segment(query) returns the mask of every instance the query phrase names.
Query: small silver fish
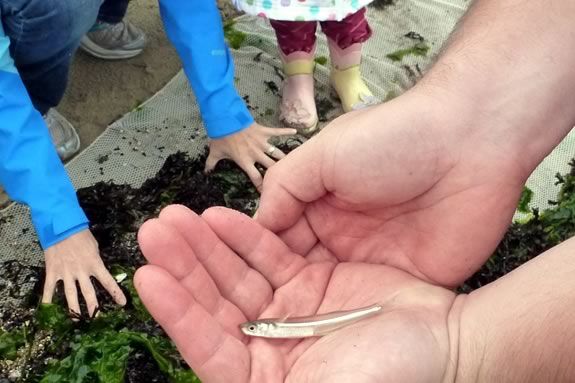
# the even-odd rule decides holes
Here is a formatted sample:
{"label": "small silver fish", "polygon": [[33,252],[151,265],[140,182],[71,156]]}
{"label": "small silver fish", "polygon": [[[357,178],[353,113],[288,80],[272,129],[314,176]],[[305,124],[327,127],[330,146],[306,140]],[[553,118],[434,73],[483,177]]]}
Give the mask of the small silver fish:
{"label": "small silver fish", "polygon": [[240,328],[243,333],[249,336],[271,338],[298,338],[322,336],[363,319],[380,313],[383,306],[376,304],[367,307],[354,310],[344,311],[339,311],[312,316],[288,318],[287,319],[273,318],[261,319],[240,324]]}

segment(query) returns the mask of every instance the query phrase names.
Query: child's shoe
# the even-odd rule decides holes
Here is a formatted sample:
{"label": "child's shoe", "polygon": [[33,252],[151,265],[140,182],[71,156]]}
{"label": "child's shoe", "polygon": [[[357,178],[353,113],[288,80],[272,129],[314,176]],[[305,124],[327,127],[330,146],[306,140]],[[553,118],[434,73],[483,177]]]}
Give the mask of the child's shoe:
{"label": "child's shoe", "polygon": [[314,96],[314,82],[313,73],[315,65],[314,58],[314,49],[311,53],[303,52],[294,52],[286,56],[282,53],[280,48],[280,54],[283,64],[283,70],[286,77],[282,87],[282,99],[280,105],[280,120],[288,126],[296,129],[303,134],[311,134],[317,129],[318,119]]}
{"label": "child's shoe", "polygon": [[361,76],[360,68],[362,43],[356,43],[344,49],[340,48],[334,41],[328,38],[328,44],[330,52],[332,66],[330,78],[331,84],[341,101],[344,112],[360,109],[376,104],[379,102],[366,85]]}

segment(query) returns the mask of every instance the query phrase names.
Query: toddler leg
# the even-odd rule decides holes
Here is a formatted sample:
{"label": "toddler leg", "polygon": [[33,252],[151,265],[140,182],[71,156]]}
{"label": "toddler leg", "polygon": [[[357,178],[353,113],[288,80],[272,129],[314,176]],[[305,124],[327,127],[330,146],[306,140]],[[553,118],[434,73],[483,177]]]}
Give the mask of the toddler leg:
{"label": "toddler leg", "polygon": [[280,105],[280,120],[289,126],[298,129],[301,133],[308,134],[313,132],[317,127],[318,120],[314,97],[314,81],[313,77],[315,44],[317,22],[299,22],[270,20],[271,24],[276,33],[284,73],[286,77],[282,87],[282,99]]}
{"label": "toddler leg", "polygon": [[341,21],[327,21],[321,23],[322,29],[327,36],[332,65],[330,80],[341,101],[345,112],[363,108],[377,103],[378,101],[373,95],[361,77],[360,66],[362,44],[370,38],[372,32],[365,17],[365,7],[359,11],[347,17]]}

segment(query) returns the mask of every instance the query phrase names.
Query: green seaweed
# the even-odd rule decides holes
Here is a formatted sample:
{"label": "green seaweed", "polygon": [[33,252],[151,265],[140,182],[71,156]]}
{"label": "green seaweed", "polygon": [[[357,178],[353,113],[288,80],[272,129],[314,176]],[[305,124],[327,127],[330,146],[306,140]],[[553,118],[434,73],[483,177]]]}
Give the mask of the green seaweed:
{"label": "green seaweed", "polygon": [[244,32],[239,31],[234,28],[235,21],[231,20],[224,23],[224,36],[231,48],[236,49],[236,50],[240,48],[244,42],[247,36]]}
{"label": "green seaweed", "polygon": [[319,64],[320,65],[324,66],[326,65],[328,61],[327,57],[323,56],[319,56],[314,59],[315,63]]}
{"label": "green seaweed", "polygon": [[[175,203],[185,205],[199,213],[211,206],[228,206],[252,215],[257,207],[258,193],[246,175],[232,161],[221,161],[213,172],[206,174],[204,169],[207,152],[200,158],[191,158],[182,152],[168,156],[161,170],[137,189],[127,185],[100,183],[78,191],[79,199],[92,224],[92,231],[98,240],[103,260],[126,295],[128,304],[119,308],[98,282],[94,281],[100,307],[96,316],[72,315],[77,321],[72,321],[65,307],[65,298],[60,288],[55,297],[56,304],[36,306],[37,299],[13,315],[3,317],[1,324],[3,354],[16,359],[11,363],[0,362],[0,378],[12,373],[18,383],[59,382],[113,382],[124,381],[132,383],[149,382],[166,382],[187,383],[199,381],[185,363],[167,336],[146,310],[134,287],[133,278],[136,269],[146,262],[137,245],[137,231],[143,221],[157,215],[163,205]],[[21,269],[12,266],[13,273],[22,273]]]}
{"label": "green seaweed", "polygon": [[35,371],[31,380],[43,383],[69,382],[88,383],[96,382],[107,383],[123,383],[126,372],[127,361],[137,349],[144,349],[150,354],[160,370],[174,383],[195,383],[200,382],[193,372],[183,364],[174,345],[162,335],[151,335],[145,332],[129,329],[143,320],[154,323],[148,312],[144,315],[137,311],[145,309],[138,297],[130,278],[123,281],[122,285],[129,291],[132,304],[137,314],[131,316],[125,309],[119,308],[101,314],[94,318],[87,320],[81,317],[79,322],[74,323],[61,304],[40,304],[33,321],[9,332],[0,330],[0,356],[5,359],[12,360],[27,350],[22,348],[28,344],[30,335],[42,331],[49,335],[52,340],[49,346],[49,351],[58,354],[57,350],[64,350],[61,359],[56,358],[49,362],[45,371]]}
{"label": "green seaweed", "polygon": [[61,334],[70,329],[72,325],[72,322],[67,314],[63,310],[61,306],[54,304],[40,304],[36,312],[35,319],[38,328],[45,330],[52,330],[57,333]]}
{"label": "green seaweed", "polygon": [[245,173],[232,170],[223,170],[217,173],[214,173],[213,177],[220,181],[224,189],[226,190],[223,196],[227,207],[238,208],[238,204],[242,204],[241,209],[249,215],[253,215],[257,206],[255,202],[258,198],[258,192]]}
{"label": "green seaweed", "polygon": [[575,160],[570,161],[571,171],[569,174],[563,176],[559,174],[556,175],[557,180],[556,185],[561,185],[557,200],[549,202],[556,206],[541,213],[541,219],[544,224],[544,230],[550,243],[555,245],[575,234]]}
{"label": "green seaweed", "polygon": [[110,268],[113,275],[125,274],[125,277],[119,284],[127,290],[131,299],[131,305],[137,319],[144,322],[146,321],[150,321],[153,319],[145,307],[138,294],[133,283],[133,279],[134,273],[133,269],[128,268],[118,265],[114,265]]}
{"label": "green seaweed", "polygon": [[[153,365],[153,376],[164,377],[175,383],[197,383],[198,379],[182,360],[175,347],[153,320],[139,298],[133,284],[133,275],[136,268],[135,252],[121,257],[118,253],[113,259],[123,265],[110,267],[112,274],[119,277],[118,281],[128,297],[128,304],[123,308],[102,301],[102,311],[94,318],[79,317],[77,322],[73,322],[62,304],[39,305],[33,316],[0,330],[0,360],[22,360],[24,355],[30,355],[29,364],[23,370],[22,382],[75,382],[80,383],[103,382],[110,383],[123,382],[132,369],[127,369],[134,356],[143,352],[149,357],[147,363],[138,367]],[[204,158],[195,165],[184,157],[175,155],[155,181],[142,188],[141,195],[126,187],[110,189],[110,185],[90,189],[111,200],[101,200],[88,211],[101,214],[92,221],[107,227],[112,222],[117,226],[112,229],[120,232],[116,238],[102,236],[102,227],[99,228],[101,249],[108,254],[120,243],[129,248],[125,234],[136,230],[136,222],[143,216],[151,216],[163,202],[163,198],[175,199],[175,203],[190,202],[190,197],[182,194],[208,183],[215,185],[209,194],[213,196],[219,190],[224,200],[217,199],[218,204],[236,208],[241,207],[250,213],[257,202],[258,194],[244,173],[224,164],[209,177],[202,173]],[[497,279],[550,248],[575,234],[575,161],[571,161],[571,173],[556,176],[560,190],[551,207],[541,212],[528,206],[534,194],[526,187],[518,204],[518,211],[530,212],[529,219],[512,225],[492,256],[479,271],[461,286],[460,291],[469,292]],[[46,349],[37,354],[30,351],[40,335],[44,337]],[[132,210],[126,215],[117,215],[128,211],[122,205],[114,206],[126,195],[130,196]],[[204,210],[205,201],[195,201],[197,211]],[[199,176],[194,188],[187,187],[194,175]],[[81,193],[84,203],[90,199]],[[24,374],[32,370],[32,376]],[[174,181],[182,186],[173,186]],[[109,207],[110,211],[101,208]]]}
{"label": "green seaweed", "polygon": [[42,379],[40,383],[73,382],[123,383],[125,374],[127,362],[130,355],[138,346],[143,347],[151,354],[161,370],[175,383],[194,383],[199,381],[191,370],[183,370],[181,366],[177,365],[169,355],[175,353],[174,347],[165,339],[131,331],[116,331],[105,330],[101,331],[88,331],[81,335],[77,335],[71,344],[72,351],[70,355],[52,365]]}
{"label": "green seaweed", "polygon": [[530,213],[531,209],[530,211],[529,205],[532,200],[533,196],[533,191],[527,187],[524,187],[518,205],[517,210],[522,213]]}
{"label": "green seaweed", "polygon": [[[570,160],[571,172],[565,175],[556,174],[557,185],[561,185],[556,201],[550,201],[552,206],[541,212],[537,209],[532,209],[529,217],[524,221],[513,223],[492,255],[481,269],[477,272],[462,285],[459,290],[463,292],[470,292],[495,280],[510,272],[521,265],[562,242],[575,235],[575,160]],[[533,194],[525,187],[517,210],[526,209]]]}
{"label": "green seaweed", "polygon": [[428,45],[423,42],[419,42],[408,48],[401,49],[386,55],[386,57],[390,59],[395,62],[402,61],[405,56],[411,55],[425,57],[430,49]]}
{"label": "green seaweed", "polygon": [[18,350],[27,343],[26,334],[26,330],[24,326],[18,328],[11,331],[7,331],[0,329],[0,359],[14,360],[16,358]]}

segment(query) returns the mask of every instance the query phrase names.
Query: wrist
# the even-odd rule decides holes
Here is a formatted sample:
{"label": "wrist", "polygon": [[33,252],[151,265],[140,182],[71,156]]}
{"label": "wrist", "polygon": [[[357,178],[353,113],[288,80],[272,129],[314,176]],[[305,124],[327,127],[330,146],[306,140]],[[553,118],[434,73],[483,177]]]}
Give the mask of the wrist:
{"label": "wrist", "polygon": [[527,178],[532,171],[572,128],[575,123],[575,111],[570,103],[575,95],[575,73],[572,69],[572,64],[575,59],[575,41],[570,20],[575,14],[575,6],[569,2],[561,3],[553,13],[546,4],[538,2],[526,4],[508,0],[504,6],[493,0],[477,1],[452,37],[443,55],[416,87],[422,92],[440,99],[448,116],[446,123],[460,130],[472,150],[481,150],[485,145],[498,148],[499,152],[505,154],[506,162],[513,162],[523,178]]}
{"label": "wrist", "polygon": [[575,326],[575,317],[571,308],[575,302],[575,280],[572,276],[575,270],[575,261],[572,255],[575,249],[575,239],[570,239],[554,247],[494,282],[484,286],[465,297],[464,303],[459,311],[459,328],[457,334],[459,338],[457,375],[454,382],[505,382],[510,383],[575,382],[575,343],[570,331]]}

